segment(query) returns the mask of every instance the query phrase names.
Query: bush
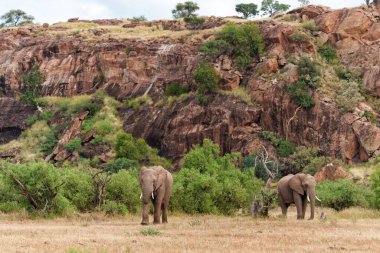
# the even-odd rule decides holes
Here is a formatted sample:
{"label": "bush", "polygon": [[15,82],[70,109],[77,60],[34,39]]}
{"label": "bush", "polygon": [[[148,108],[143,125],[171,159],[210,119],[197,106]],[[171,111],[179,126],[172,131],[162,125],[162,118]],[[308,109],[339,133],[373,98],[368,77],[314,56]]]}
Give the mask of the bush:
{"label": "bush", "polygon": [[57,134],[56,133],[55,129],[51,128],[48,129],[50,130],[46,132],[45,139],[43,143],[42,143],[40,147],[41,153],[42,151],[44,155],[48,155],[51,153],[58,142]]}
{"label": "bush", "polygon": [[41,85],[43,82],[43,76],[39,69],[39,65],[36,65],[32,67],[30,71],[26,73],[23,77],[23,82],[25,89],[24,93],[21,95],[20,99],[29,104],[33,105],[37,105],[37,99],[40,95],[39,94]]}
{"label": "bush", "polygon": [[[111,201],[118,203],[126,207],[128,211],[132,213],[136,213],[138,208],[142,204],[139,198],[140,194],[140,186],[139,184],[137,170],[121,170],[117,173],[111,175],[111,181],[107,184],[106,189],[105,201]],[[110,202],[109,206],[110,205],[116,206]],[[118,206],[117,210],[121,208]]]}
{"label": "bush", "polygon": [[87,111],[89,112],[88,116],[91,117],[95,115],[102,107],[102,103],[101,105],[100,101],[95,101],[91,99],[84,99],[84,100],[77,102],[79,103],[74,103],[71,108],[71,112],[74,113]]}
{"label": "bush", "polygon": [[370,202],[372,207],[376,209],[380,210],[380,167],[379,167],[371,174],[370,179],[370,186],[373,193],[373,196]]}
{"label": "bush", "polygon": [[195,17],[185,17],[184,20],[186,23],[192,26],[192,29],[196,29],[200,26],[206,21],[205,18]]}
{"label": "bush", "polygon": [[220,80],[220,78],[217,72],[212,65],[212,64],[206,62],[202,62],[195,72],[194,77],[194,79],[196,83],[198,92],[202,94],[203,94],[216,91],[218,88],[218,84]]}
{"label": "bush", "polygon": [[354,81],[347,81],[341,80],[338,92],[337,91],[336,101],[339,107],[345,111],[351,111],[356,107],[358,103],[364,100],[364,98],[361,94],[360,92],[360,88],[358,83]]}
{"label": "bush", "polygon": [[233,23],[230,23],[223,27],[222,31],[217,35],[218,38],[224,40],[229,44],[232,51],[232,55],[234,59],[245,58],[245,59],[249,58],[252,60],[253,57],[258,58],[260,57],[263,51],[263,40],[261,35],[259,26],[253,23],[246,23],[242,25],[238,25]]}
{"label": "bush", "polygon": [[229,43],[222,39],[218,39],[216,40],[207,42],[203,44],[200,48],[200,52],[212,58],[216,58],[221,55],[227,53],[227,52],[229,49]]}
{"label": "bush", "polygon": [[292,98],[296,104],[304,108],[309,108],[313,107],[315,103],[312,97],[308,92],[309,86],[308,88],[308,84],[304,81],[299,81],[292,85],[289,85],[287,91],[291,94]]}
{"label": "bush", "polygon": [[106,200],[104,204],[102,205],[102,209],[106,214],[111,215],[124,215],[128,214],[128,210],[126,206],[125,205],[115,201],[110,200]]}
{"label": "bush", "polygon": [[62,186],[64,183],[63,179],[60,177],[59,172],[53,165],[42,162],[35,162],[31,163],[19,164],[2,163],[3,170],[1,172],[3,183],[2,189],[8,189],[10,193],[6,193],[7,197],[14,195],[12,201],[19,201],[28,211],[45,214],[63,214],[71,208],[69,201],[62,196]]}
{"label": "bush", "polygon": [[326,206],[334,209],[338,211],[354,206],[360,206],[364,207],[367,206],[367,202],[365,198],[367,194],[363,188],[349,180],[339,180],[335,181],[325,181],[317,185],[317,195],[322,201],[323,206]]}
{"label": "bush", "polygon": [[134,22],[140,22],[148,20],[147,19],[145,16],[141,15],[142,16],[132,17],[131,21]]}
{"label": "bush", "polygon": [[303,172],[307,174],[314,175],[323,167],[328,164],[333,162],[335,164],[339,164],[339,162],[328,157],[324,156],[319,156],[321,157],[316,157],[310,161],[310,162],[303,170]]}
{"label": "bush", "polygon": [[289,36],[290,40],[292,40],[294,42],[301,43],[308,42],[310,39],[308,35],[304,33],[294,33]]}
{"label": "bush", "polygon": [[295,152],[295,146],[291,143],[289,141],[285,140],[275,133],[268,131],[261,131],[259,134],[260,137],[270,141],[277,149],[279,156],[283,157],[287,157]]}
{"label": "bush", "polygon": [[363,116],[367,118],[370,122],[374,124],[378,123],[377,117],[370,111],[365,110]]}
{"label": "bush", "polygon": [[145,159],[147,160],[149,147],[148,146],[143,139],[134,139],[132,135],[127,133],[119,133],[117,136],[117,141],[115,149],[117,158],[125,158],[131,160],[141,161]]}
{"label": "bush", "polygon": [[75,151],[80,152],[81,148],[81,139],[77,137],[78,138],[75,138],[71,140],[66,144],[65,143],[64,147],[69,153],[73,153]]}
{"label": "bush", "polygon": [[219,156],[219,147],[206,138],[202,146],[198,145],[194,146],[193,150],[185,155],[184,167],[180,172],[176,174],[174,179],[173,196],[171,201],[173,209],[178,209],[188,213],[220,213],[230,215],[234,213],[237,209],[248,207],[252,198],[253,194],[258,193],[260,188],[264,182],[255,178],[253,170],[248,170],[243,173],[237,168],[233,164],[239,156],[238,154],[230,154],[223,156]]}
{"label": "bush", "polygon": [[288,164],[292,169],[294,174],[298,173],[303,171],[306,166],[310,164],[313,159],[317,157],[317,153],[316,150],[302,146],[301,147],[297,147],[295,152],[291,155],[290,155],[288,160]]}
{"label": "bush", "polygon": [[320,73],[321,75],[320,68],[318,64],[318,63],[307,57],[304,56],[303,55],[297,63],[297,71],[299,75],[301,81],[305,82],[308,86],[313,88],[317,87],[318,84],[320,80]]}
{"label": "bush", "polygon": [[137,168],[138,166],[138,162],[134,160],[132,160],[125,158],[118,158],[114,160],[110,162],[109,162],[105,165],[105,169],[109,172],[114,173],[118,173],[120,170],[125,169]]}
{"label": "bush", "polygon": [[186,86],[181,85],[177,83],[171,83],[166,86],[165,92],[165,96],[169,97],[170,96],[179,96],[181,95],[189,92],[189,88]]}
{"label": "bush", "polygon": [[151,105],[153,102],[151,97],[147,95],[138,97],[131,100],[128,100],[127,103],[128,107],[130,107],[134,109],[138,110],[142,107],[147,105]]}
{"label": "bush", "polygon": [[311,21],[307,21],[302,24],[302,26],[305,30],[314,31],[319,31],[320,28],[317,26],[314,20],[309,20]]}
{"label": "bush", "polygon": [[84,169],[64,168],[59,170],[60,172],[60,176],[65,183],[62,187],[62,195],[68,200],[81,212],[85,211],[89,211],[94,208],[95,198],[95,192],[93,179],[89,172]]}
{"label": "bush", "polygon": [[337,58],[337,54],[335,49],[331,45],[327,45],[325,46],[319,46],[318,48],[318,52],[321,56],[324,59],[329,63],[330,63],[334,62]]}

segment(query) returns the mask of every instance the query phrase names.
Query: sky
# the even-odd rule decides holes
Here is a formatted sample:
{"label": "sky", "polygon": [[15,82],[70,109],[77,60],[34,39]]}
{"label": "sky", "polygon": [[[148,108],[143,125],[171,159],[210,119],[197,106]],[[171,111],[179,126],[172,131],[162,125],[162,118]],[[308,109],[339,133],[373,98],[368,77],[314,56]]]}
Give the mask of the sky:
{"label": "sky", "polygon": [[[21,9],[27,13],[35,17],[35,22],[42,23],[46,22],[51,24],[56,22],[63,21],[73,17],[78,17],[82,19],[129,18],[142,15],[150,20],[159,19],[172,19],[171,11],[178,2],[183,2],[186,0],[91,0],[0,0],[0,16],[11,9]],[[193,0],[200,6],[199,15],[210,16],[229,16],[238,15],[235,11],[235,5],[241,3],[254,3],[260,6],[261,0]],[[312,4],[324,5],[333,8],[338,8],[358,6],[364,4],[365,0],[311,0]],[[279,0],[279,2],[289,4],[294,8],[301,6],[297,0]]]}

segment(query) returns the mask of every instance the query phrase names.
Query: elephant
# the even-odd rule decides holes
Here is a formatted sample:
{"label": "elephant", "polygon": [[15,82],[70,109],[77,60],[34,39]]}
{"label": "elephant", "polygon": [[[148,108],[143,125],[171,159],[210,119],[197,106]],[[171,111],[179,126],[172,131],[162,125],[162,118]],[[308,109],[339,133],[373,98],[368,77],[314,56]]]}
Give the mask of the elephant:
{"label": "elephant", "polygon": [[297,175],[290,174],[280,179],[277,186],[278,191],[278,195],[283,216],[286,216],[288,208],[290,204],[295,203],[297,211],[297,219],[304,219],[305,217],[307,202],[308,201],[310,202],[311,212],[309,220],[314,219],[315,199],[320,201],[316,195],[315,189],[316,185],[316,180],[312,175],[301,173],[295,174]]}
{"label": "elephant", "polygon": [[162,210],[162,222],[167,224],[167,213],[169,201],[171,195],[173,184],[173,179],[171,173],[163,168],[162,166],[155,166],[147,167],[143,166],[140,171],[139,179],[142,193],[141,194],[142,202],[143,206],[142,211],[142,225],[149,225],[149,205],[151,200],[154,205],[154,224],[160,224],[160,210]]}

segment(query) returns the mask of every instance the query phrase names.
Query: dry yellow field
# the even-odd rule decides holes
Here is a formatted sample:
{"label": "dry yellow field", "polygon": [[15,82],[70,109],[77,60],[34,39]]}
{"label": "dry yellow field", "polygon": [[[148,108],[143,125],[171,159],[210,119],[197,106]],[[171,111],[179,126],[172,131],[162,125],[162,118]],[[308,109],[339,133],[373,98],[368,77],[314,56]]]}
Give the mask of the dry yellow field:
{"label": "dry yellow field", "polygon": [[[168,252],[297,252],[380,252],[380,219],[342,219],[335,215],[323,221],[317,219],[313,221],[296,221],[293,210],[287,219],[279,218],[271,218],[267,220],[257,220],[247,217],[197,216],[175,215],[170,216],[169,225],[143,226],[139,225],[140,220],[139,216],[130,216],[123,218],[109,218],[102,216],[90,215],[68,219],[46,220],[35,220],[0,217],[0,252],[68,252],[72,253],[87,252]],[[160,231],[160,235],[143,235],[142,231],[149,228]]]}

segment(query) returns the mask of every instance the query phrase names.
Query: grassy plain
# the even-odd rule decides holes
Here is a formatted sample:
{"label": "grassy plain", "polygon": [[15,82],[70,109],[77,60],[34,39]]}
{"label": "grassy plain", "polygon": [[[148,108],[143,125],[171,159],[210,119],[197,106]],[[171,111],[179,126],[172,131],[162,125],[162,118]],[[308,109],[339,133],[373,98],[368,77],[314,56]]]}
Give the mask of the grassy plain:
{"label": "grassy plain", "polygon": [[169,223],[164,225],[140,226],[140,216],[132,216],[112,218],[97,214],[82,215],[63,219],[45,220],[33,220],[20,216],[12,216],[8,215],[0,216],[0,252],[62,252],[69,253],[100,252],[105,253],[118,252],[122,253],[133,252],[268,252],[380,252],[380,216],[378,212],[355,209],[347,210],[342,213],[336,213],[329,210],[324,210],[327,216],[325,220],[316,219],[312,221],[296,221],[295,216],[295,211],[293,207],[287,219],[278,216],[279,210],[272,211],[273,217],[266,219],[254,219],[248,216],[225,217],[221,216],[192,216],[181,214],[174,214],[169,217]]}

